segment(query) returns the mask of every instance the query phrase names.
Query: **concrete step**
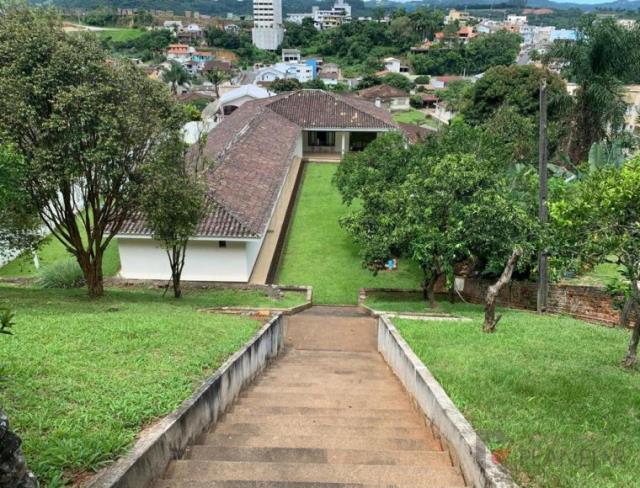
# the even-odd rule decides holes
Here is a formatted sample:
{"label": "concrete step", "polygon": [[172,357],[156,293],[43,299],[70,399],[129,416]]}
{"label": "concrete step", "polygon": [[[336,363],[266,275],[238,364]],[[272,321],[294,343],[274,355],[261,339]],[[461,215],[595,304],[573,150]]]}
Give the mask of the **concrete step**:
{"label": "concrete step", "polygon": [[346,417],[324,416],[290,415],[269,415],[257,416],[250,413],[240,413],[232,412],[225,415],[222,421],[224,423],[248,423],[259,422],[264,425],[274,425],[290,427],[316,425],[353,427],[368,427],[372,426],[422,429],[426,428],[424,422],[421,422],[418,416],[399,416],[396,418],[372,417]]}
{"label": "concrete step", "polygon": [[325,449],[382,450],[442,450],[442,446],[438,440],[428,435],[421,439],[390,437],[355,437],[346,435],[334,436],[323,436],[317,435],[305,436],[283,433],[279,435],[268,435],[258,436],[251,434],[228,434],[215,432],[206,434],[201,444],[222,447],[253,447],[312,448]]}
{"label": "concrete step", "polygon": [[250,423],[233,423],[224,421],[215,426],[213,432],[221,434],[269,436],[286,434],[300,436],[359,436],[365,438],[379,437],[384,438],[393,437],[411,439],[423,439],[427,437],[427,432],[425,428],[384,427],[375,425],[364,427],[321,425],[272,424]]}
{"label": "concrete step", "polygon": [[333,375],[331,381],[328,385],[326,376],[319,377],[319,376],[310,377],[294,376],[283,373],[278,374],[272,373],[266,373],[259,377],[255,384],[257,386],[270,386],[300,388],[310,388],[322,386],[336,388],[345,388],[358,387],[374,389],[402,389],[400,383],[396,381],[389,381],[389,377],[383,378],[381,375],[379,379],[358,378],[342,375]]}
{"label": "concrete step", "polygon": [[277,393],[302,395],[309,394],[315,395],[323,393],[333,395],[342,395],[346,394],[363,395],[367,395],[377,398],[391,396],[395,397],[402,396],[406,396],[406,394],[398,385],[390,384],[383,386],[374,387],[365,385],[350,384],[337,385],[333,383],[329,384],[316,384],[297,386],[288,385],[275,381],[268,383],[264,383],[260,382],[249,388],[247,392],[266,394],[273,394]]}
{"label": "concrete step", "polygon": [[222,449],[216,446],[196,445],[188,448],[184,458],[194,460],[223,461],[260,462],[311,463],[322,464],[365,464],[386,465],[425,466],[452,466],[448,453],[444,451],[381,451],[336,449],[298,448],[245,448],[229,447]]}
{"label": "concrete step", "polygon": [[378,408],[373,405],[363,408],[347,408],[304,406],[290,406],[256,405],[246,400],[245,403],[236,402],[229,413],[252,415],[259,417],[266,415],[305,416],[327,416],[339,418],[351,418],[355,417],[362,418],[366,418],[373,417],[377,418],[394,419],[412,416],[415,418],[417,415],[414,409],[408,405],[403,408],[394,409]]}
{"label": "concrete step", "polygon": [[[260,377],[260,379],[269,380],[280,380],[285,378],[289,381],[311,381],[329,383],[334,381],[349,382],[356,382],[366,384],[371,383],[390,382],[389,372],[380,373],[372,372],[365,374],[361,372],[350,370],[339,370],[331,372],[324,372],[321,374],[317,371],[310,373],[307,371],[302,372],[290,371],[284,369],[279,371],[271,370],[265,371]],[[396,382],[395,378],[391,378],[391,381]]]}
{"label": "concrete step", "polygon": [[152,488],[388,488],[390,485],[371,485],[344,483],[327,483],[305,482],[259,481],[233,480],[204,481],[188,480],[179,480],[163,479],[155,481]]}
{"label": "concrete step", "polygon": [[354,395],[342,396],[338,395],[310,394],[302,396],[294,394],[269,394],[253,393],[251,391],[241,394],[238,401],[238,405],[256,406],[277,406],[300,407],[328,408],[349,409],[361,409],[372,408],[384,410],[401,410],[405,412],[412,411],[411,407],[407,398],[399,396],[395,398],[391,397],[385,397],[381,399],[367,395]]}
{"label": "concrete step", "polygon": [[231,480],[272,481],[317,482],[324,483],[358,483],[379,484],[388,483],[394,486],[409,486],[413,487],[441,485],[454,486],[464,486],[462,478],[457,470],[452,467],[435,468],[431,467],[412,467],[389,465],[336,465],[305,463],[263,463],[216,461],[178,460],[172,462],[167,471],[167,476],[176,479],[199,481]]}

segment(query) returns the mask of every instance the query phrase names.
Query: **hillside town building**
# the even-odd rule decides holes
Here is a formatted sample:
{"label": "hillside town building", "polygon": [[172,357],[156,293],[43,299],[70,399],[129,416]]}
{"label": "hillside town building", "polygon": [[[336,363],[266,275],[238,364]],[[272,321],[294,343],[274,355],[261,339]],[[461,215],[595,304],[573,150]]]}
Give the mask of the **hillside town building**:
{"label": "hillside town building", "polygon": [[252,42],[257,48],[267,50],[277,50],[283,40],[284,36],[282,9],[282,0],[253,0],[253,13],[254,25],[252,31]]}

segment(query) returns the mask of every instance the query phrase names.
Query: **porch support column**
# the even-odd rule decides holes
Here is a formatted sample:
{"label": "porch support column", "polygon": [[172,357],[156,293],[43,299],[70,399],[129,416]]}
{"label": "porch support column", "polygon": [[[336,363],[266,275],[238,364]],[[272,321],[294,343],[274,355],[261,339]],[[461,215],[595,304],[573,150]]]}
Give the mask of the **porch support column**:
{"label": "porch support column", "polygon": [[342,132],[341,135],[341,155],[344,156],[346,152],[346,143],[348,132]]}

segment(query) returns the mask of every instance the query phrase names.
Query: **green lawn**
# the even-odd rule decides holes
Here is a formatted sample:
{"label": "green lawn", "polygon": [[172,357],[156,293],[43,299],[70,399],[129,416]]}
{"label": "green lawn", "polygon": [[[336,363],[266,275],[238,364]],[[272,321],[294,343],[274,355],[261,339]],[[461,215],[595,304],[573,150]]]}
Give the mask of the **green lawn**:
{"label": "green lawn", "polygon": [[145,31],[140,29],[115,28],[93,31],[100,39],[109,38],[116,42],[120,42],[132,40],[137,38],[143,35]]}
{"label": "green lawn", "polygon": [[10,306],[16,311],[14,336],[0,336],[0,362],[8,379],[0,389],[1,404],[24,443],[23,447],[30,467],[46,486],[56,486],[82,472],[99,468],[127,449],[141,428],[173,410],[192,393],[196,386],[255,333],[261,323],[248,317],[197,312],[195,308],[219,305],[282,305],[303,302],[301,294],[287,294],[283,301],[274,301],[259,291],[223,290],[186,290],[183,300],[164,297],[159,289],[109,289],[103,299],[89,300],[83,290],[47,290],[0,285],[0,306]]}
{"label": "green lawn", "polygon": [[[589,324],[570,318],[506,310],[495,335],[481,333],[482,311],[480,306],[442,303],[440,309],[472,318],[472,322],[425,322],[395,319],[397,327],[416,353],[436,376],[455,403],[493,449],[499,449],[507,455],[505,463],[522,486],[599,488],[640,486],[640,373],[624,371],[619,365],[627,346],[628,332]],[[371,301],[382,308],[403,309],[401,303],[383,297]],[[419,310],[423,305],[417,299],[406,302],[405,310]]]}
{"label": "green lawn", "polygon": [[441,127],[442,123],[430,116],[418,110],[412,108],[412,110],[395,113],[393,117],[397,123],[412,124],[417,124],[421,126],[428,127],[436,130]]}
{"label": "green lawn", "polygon": [[278,282],[284,284],[313,285],[314,302],[322,304],[357,304],[358,290],[363,287],[380,287],[413,288],[418,287],[420,280],[420,270],[412,263],[405,261],[400,262],[398,271],[380,273],[376,276],[362,266],[357,247],[350,236],[340,227],[339,220],[347,211],[336,188],[332,185],[331,181],[337,165],[311,163],[306,165],[301,188],[278,275]]}
{"label": "green lawn", "polygon": [[427,120],[427,116],[424,113],[412,108],[411,110],[395,113],[393,116],[394,120],[399,123],[412,124],[423,124]]}
{"label": "green lawn", "polygon": [[[38,255],[41,267],[44,267],[57,261],[67,259],[74,259],[73,257],[55,237],[48,236],[43,242],[38,251]],[[38,272],[35,268],[31,254],[27,254],[18,257],[4,266],[0,268],[0,277],[32,277],[36,276]],[[104,255],[103,262],[103,272],[105,277],[115,276],[120,268],[120,263],[117,242],[114,238],[110,243]]]}

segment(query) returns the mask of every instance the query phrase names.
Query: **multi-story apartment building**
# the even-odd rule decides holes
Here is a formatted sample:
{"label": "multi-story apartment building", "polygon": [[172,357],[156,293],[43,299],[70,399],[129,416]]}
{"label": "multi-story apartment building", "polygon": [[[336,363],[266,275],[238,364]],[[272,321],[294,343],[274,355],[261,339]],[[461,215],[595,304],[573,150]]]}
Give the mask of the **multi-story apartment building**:
{"label": "multi-story apartment building", "polygon": [[282,13],[282,0],[253,0],[253,12],[254,26],[252,30],[252,40],[254,45],[260,49],[271,50],[276,50],[282,42],[284,37],[284,33]]}

